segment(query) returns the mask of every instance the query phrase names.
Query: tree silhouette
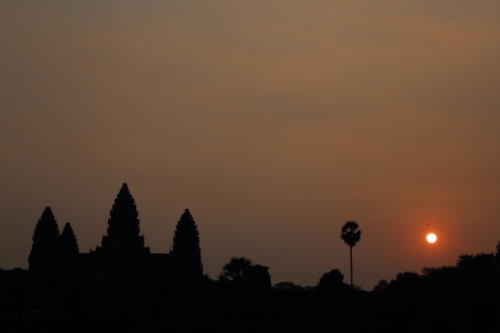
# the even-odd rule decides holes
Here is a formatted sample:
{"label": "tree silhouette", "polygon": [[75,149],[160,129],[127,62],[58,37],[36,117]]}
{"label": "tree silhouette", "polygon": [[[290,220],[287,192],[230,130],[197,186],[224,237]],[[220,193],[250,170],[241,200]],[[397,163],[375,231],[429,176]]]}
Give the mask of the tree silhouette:
{"label": "tree silhouette", "polygon": [[273,288],[282,291],[303,291],[304,288],[301,286],[291,282],[283,281],[285,282],[280,282],[274,285]]}
{"label": "tree silhouette", "polygon": [[360,241],[361,232],[358,225],[355,221],[349,221],[344,224],[341,230],[341,237],[344,242],[349,246],[350,250],[350,278],[351,288],[353,285],[353,259],[352,250],[356,243]]}
{"label": "tree silhouette", "polygon": [[344,277],[342,273],[337,269],[334,269],[329,272],[325,273],[320,279],[319,284],[318,286],[320,290],[327,291],[333,291],[341,289],[343,286],[343,281]]}
{"label": "tree silhouette", "polygon": [[233,282],[234,281],[238,281],[244,279],[251,268],[253,266],[250,260],[243,257],[239,258],[234,257],[230,261],[230,262],[224,265],[222,274],[220,275],[219,279]]}
{"label": "tree silhouette", "polygon": [[254,289],[265,289],[271,287],[271,278],[268,271],[268,267],[260,265],[253,265],[251,261],[243,257],[239,258],[234,257],[223,267],[223,271],[219,278],[220,281],[232,283],[233,285],[245,288]]}
{"label": "tree silhouette", "polygon": [[48,271],[56,269],[59,249],[58,247],[59,229],[55,218],[50,207],[46,207],[43,212],[37,224],[34,232],[32,248],[28,259],[30,270],[41,271]]}

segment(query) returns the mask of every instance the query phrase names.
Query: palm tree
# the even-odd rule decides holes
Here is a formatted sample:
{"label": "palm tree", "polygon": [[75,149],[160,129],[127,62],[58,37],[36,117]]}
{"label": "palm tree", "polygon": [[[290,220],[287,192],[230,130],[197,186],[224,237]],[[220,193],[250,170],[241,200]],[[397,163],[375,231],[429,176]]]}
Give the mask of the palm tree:
{"label": "palm tree", "polygon": [[361,231],[358,225],[355,221],[347,221],[341,230],[341,237],[344,241],[350,248],[350,266],[351,288],[353,285],[353,269],[352,250],[356,243],[360,241]]}

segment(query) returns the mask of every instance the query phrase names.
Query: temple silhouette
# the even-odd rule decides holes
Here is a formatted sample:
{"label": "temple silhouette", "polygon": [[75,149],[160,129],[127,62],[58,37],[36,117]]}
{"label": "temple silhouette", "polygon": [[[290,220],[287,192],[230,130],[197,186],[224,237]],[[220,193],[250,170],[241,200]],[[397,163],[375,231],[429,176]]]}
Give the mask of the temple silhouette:
{"label": "temple silhouette", "polygon": [[189,210],[185,210],[177,224],[174,236],[172,250],[168,253],[151,253],[149,248],[145,246],[144,236],[140,234],[140,222],[135,201],[126,183],[123,183],[111,209],[108,221],[107,232],[102,238],[101,244],[88,253],[80,253],[77,240],[70,223],[66,223],[61,233],[53,213],[50,207],[45,208],[35,228],[32,247],[29,257],[29,270],[37,274],[55,274],[63,272],[76,272],[89,275],[122,275],[133,276],[143,274],[159,274],[171,280],[192,281],[203,277],[203,270],[197,225]]}
{"label": "temple silhouette", "polygon": [[[80,253],[76,236],[70,224],[66,222],[61,233],[53,213],[49,207],[45,208],[35,228],[28,270],[17,268],[9,270],[0,269],[0,332],[92,332],[96,330],[107,332],[155,332],[196,333],[200,332],[245,333],[309,332],[313,333],[366,332],[426,332],[431,333],[454,332],[500,332],[500,241],[496,247],[496,252],[460,256],[455,266],[424,268],[421,273],[403,271],[389,281],[381,280],[371,292],[345,282],[343,272],[334,268],[319,276],[318,282],[311,286],[301,286],[288,281],[272,284],[269,267],[258,264],[245,257],[232,257],[216,279],[203,274],[199,236],[196,223],[188,209],[184,212],[177,223],[171,250],[167,253],[151,253],[140,231],[140,223],[135,202],[127,185],[123,184],[110,211],[106,233],[97,247],[87,253]],[[356,236],[356,228],[351,228]]]}

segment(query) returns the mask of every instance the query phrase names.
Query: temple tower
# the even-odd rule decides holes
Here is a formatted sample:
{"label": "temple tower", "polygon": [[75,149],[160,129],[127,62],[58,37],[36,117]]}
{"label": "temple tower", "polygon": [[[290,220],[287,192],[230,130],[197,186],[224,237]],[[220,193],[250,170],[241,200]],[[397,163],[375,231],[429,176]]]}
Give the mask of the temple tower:
{"label": "temple tower", "polygon": [[43,212],[37,224],[34,232],[32,248],[29,257],[29,269],[33,271],[42,272],[49,272],[57,270],[59,253],[59,229],[55,218],[50,207],[46,207]]}
{"label": "temple tower", "polygon": [[126,183],[124,183],[121,188],[113,204],[108,221],[107,234],[102,239],[102,246],[96,250],[102,253],[108,258],[112,266],[122,266],[135,263],[149,253],[149,249],[144,246],[144,237],[140,235],[139,220],[134,198],[132,196]]}
{"label": "temple tower", "polygon": [[59,249],[60,265],[63,270],[74,269],[78,263],[79,249],[76,237],[74,233],[70,223],[66,223],[60,236],[59,237]]}
{"label": "temple tower", "polygon": [[171,253],[173,257],[176,266],[176,270],[181,276],[194,277],[194,278],[203,276],[203,269],[200,246],[199,235],[196,223],[188,209],[186,209],[177,224],[173,242],[173,248]]}

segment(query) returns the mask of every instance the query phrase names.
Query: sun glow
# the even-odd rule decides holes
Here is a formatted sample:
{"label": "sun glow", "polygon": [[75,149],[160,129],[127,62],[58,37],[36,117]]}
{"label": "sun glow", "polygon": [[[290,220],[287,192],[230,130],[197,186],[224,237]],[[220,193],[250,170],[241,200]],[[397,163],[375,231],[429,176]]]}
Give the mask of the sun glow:
{"label": "sun glow", "polygon": [[426,236],[426,241],[430,244],[435,244],[437,242],[438,238],[436,234],[434,233],[428,233]]}

